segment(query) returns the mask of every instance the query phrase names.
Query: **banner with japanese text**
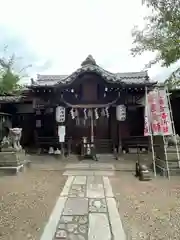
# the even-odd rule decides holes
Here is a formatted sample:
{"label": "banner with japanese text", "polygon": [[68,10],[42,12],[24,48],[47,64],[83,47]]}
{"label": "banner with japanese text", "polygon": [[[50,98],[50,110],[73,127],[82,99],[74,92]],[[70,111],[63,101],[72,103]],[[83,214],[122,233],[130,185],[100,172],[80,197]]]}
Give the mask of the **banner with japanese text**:
{"label": "banner with japanese text", "polygon": [[145,114],[144,119],[145,117],[144,135],[147,136],[151,134],[156,135],[171,135],[173,134],[172,127],[172,123],[169,108],[166,90],[164,89],[154,89],[154,90],[148,93],[146,97],[145,110]]}

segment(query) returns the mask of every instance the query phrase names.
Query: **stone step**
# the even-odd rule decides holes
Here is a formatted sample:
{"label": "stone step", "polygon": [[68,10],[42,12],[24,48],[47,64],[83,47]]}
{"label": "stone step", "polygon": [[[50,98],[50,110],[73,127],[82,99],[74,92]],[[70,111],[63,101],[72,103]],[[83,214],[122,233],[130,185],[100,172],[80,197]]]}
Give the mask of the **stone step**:
{"label": "stone step", "polygon": [[[169,160],[168,158],[168,162],[169,168],[178,168],[178,166],[179,168],[178,161],[173,159]],[[162,167],[162,168],[166,168],[166,166],[167,164],[165,160],[162,160],[156,159],[156,165],[158,165]]]}
{"label": "stone step", "polygon": [[176,169],[170,169],[170,176],[180,176],[180,169],[178,168],[174,168]]}
{"label": "stone step", "polygon": [[178,166],[178,162],[176,161],[169,161],[168,159],[168,165],[171,166]]}
{"label": "stone step", "polygon": [[93,163],[92,161],[90,162],[91,161],[86,161],[86,162],[71,164],[67,164],[65,167],[65,169],[72,170],[88,170],[86,171],[91,170],[98,170],[103,171],[105,170],[112,171],[116,169],[114,167],[113,164],[103,163]]}
{"label": "stone step", "polygon": [[171,152],[167,153],[167,157],[168,161],[174,161],[172,160],[177,161],[178,161],[178,157],[177,153],[169,153]]}
{"label": "stone step", "polygon": [[[176,167],[171,167],[173,166],[169,167],[169,172],[170,176],[180,176],[180,168]],[[165,168],[161,168],[159,165],[157,168],[157,173],[158,173],[162,176],[168,177],[167,176],[167,169]]]}

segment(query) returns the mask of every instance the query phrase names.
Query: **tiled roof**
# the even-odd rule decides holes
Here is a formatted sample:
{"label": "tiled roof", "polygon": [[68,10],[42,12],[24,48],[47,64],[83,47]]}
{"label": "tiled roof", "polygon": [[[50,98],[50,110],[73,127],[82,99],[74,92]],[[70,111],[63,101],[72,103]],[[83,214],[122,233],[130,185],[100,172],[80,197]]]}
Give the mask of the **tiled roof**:
{"label": "tiled roof", "polygon": [[32,99],[28,98],[25,97],[25,96],[19,95],[21,96],[0,96],[0,103],[18,103],[26,101],[32,101]]}
{"label": "tiled roof", "polygon": [[38,74],[37,77],[37,82],[34,84],[45,86],[52,86],[58,83],[59,82],[64,81],[62,80],[68,77],[68,75],[42,75]]}
{"label": "tiled roof", "polygon": [[48,80],[55,81],[59,81],[67,77],[69,75],[42,75],[38,74],[37,76],[37,80],[40,81]]}
{"label": "tiled roof", "polygon": [[111,83],[133,84],[141,84],[150,83],[148,75],[146,71],[142,72],[137,72],[117,73],[112,73],[105,70],[96,64],[95,60],[91,57],[93,56],[88,56],[85,60],[81,65],[81,68],[78,69],[73,73],[69,75],[42,75],[38,74],[37,77],[37,81],[32,85],[35,86],[47,86],[64,85],[72,83],[77,77],[87,72],[91,73],[95,73],[101,76],[106,82]]}
{"label": "tiled roof", "polygon": [[0,103],[4,102],[2,103],[4,103],[19,102],[20,102],[20,101],[22,98],[22,96],[0,96]]}
{"label": "tiled roof", "polygon": [[147,73],[147,71],[143,71],[141,72],[134,72],[120,73],[116,73],[117,77],[120,82],[135,84],[139,84],[147,82],[149,82],[149,77]]}

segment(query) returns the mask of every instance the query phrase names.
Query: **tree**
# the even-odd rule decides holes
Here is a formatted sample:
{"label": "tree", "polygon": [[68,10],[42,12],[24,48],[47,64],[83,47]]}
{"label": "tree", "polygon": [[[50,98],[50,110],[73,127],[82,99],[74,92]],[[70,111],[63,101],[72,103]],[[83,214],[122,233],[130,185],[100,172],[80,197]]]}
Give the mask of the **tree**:
{"label": "tree", "polygon": [[[0,95],[5,95],[10,94],[17,93],[21,90],[21,86],[19,83],[20,79],[24,76],[22,76],[22,72],[29,66],[26,67],[21,69],[20,71],[16,71],[15,68],[15,64],[17,60],[14,53],[9,57],[0,57]],[[4,54],[6,52],[7,48],[7,46],[4,50]]]}
{"label": "tree", "polygon": [[169,88],[167,89],[174,89],[180,86],[180,80],[176,75],[177,72],[179,72],[179,68],[168,77],[170,78],[168,78],[164,81],[165,85]]}
{"label": "tree", "polygon": [[[143,0],[143,4],[148,7],[151,12],[145,19],[146,25],[141,31],[137,26],[132,30],[132,35],[134,39],[133,43],[134,43],[135,47],[131,49],[132,56],[135,56],[142,53],[146,51],[150,51],[155,53],[155,58],[146,65],[146,69],[150,67],[155,63],[160,62],[162,67],[163,66],[169,67],[172,64],[176,62],[180,59],[180,0]],[[176,74],[180,71],[180,67],[176,70]],[[174,78],[174,72],[170,79]]]}

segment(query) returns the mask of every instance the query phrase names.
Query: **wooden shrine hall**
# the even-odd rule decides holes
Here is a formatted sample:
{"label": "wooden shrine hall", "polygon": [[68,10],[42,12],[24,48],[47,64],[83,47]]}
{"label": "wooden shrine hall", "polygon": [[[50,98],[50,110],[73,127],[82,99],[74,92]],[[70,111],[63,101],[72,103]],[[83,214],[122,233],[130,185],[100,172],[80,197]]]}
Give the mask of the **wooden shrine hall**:
{"label": "wooden shrine hall", "polygon": [[59,145],[65,150],[75,153],[80,151],[79,144],[83,141],[95,147],[97,153],[105,153],[112,152],[115,148],[119,151],[126,148],[127,142],[134,139],[141,141],[146,141],[146,137],[144,137],[144,106],[141,100],[145,96],[145,87],[152,88],[156,83],[150,81],[147,72],[112,73],[105,70],[96,64],[96,62],[90,54],[82,63],[80,68],[69,75],[37,75],[37,81],[31,80],[31,84],[28,95],[33,99],[33,106],[35,114],[34,122],[36,142],[39,147],[46,148],[52,147],[57,149]]}

